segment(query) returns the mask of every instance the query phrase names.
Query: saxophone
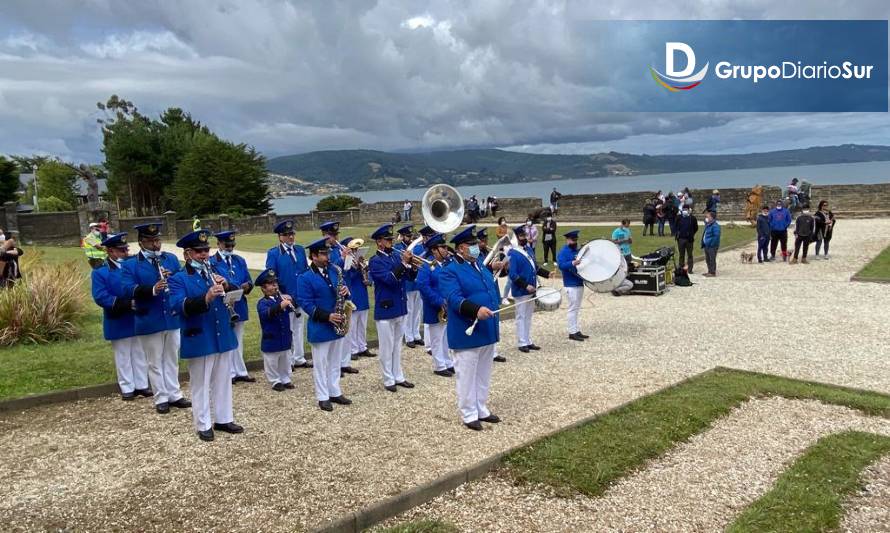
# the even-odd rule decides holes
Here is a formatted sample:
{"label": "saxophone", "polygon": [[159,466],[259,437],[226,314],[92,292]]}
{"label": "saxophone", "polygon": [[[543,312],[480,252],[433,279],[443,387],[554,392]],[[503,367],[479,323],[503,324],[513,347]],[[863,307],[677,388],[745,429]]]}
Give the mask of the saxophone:
{"label": "saxophone", "polygon": [[331,263],[338,275],[338,281],[336,289],[336,300],[334,313],[342,315],[343,319],[340,324],[333,324],[334,331],[338,336],[342,337],[346,336],[349,330],[351,315],[356,308],[355,304],[340,293],[345,286],[344,271],[337,265]]}

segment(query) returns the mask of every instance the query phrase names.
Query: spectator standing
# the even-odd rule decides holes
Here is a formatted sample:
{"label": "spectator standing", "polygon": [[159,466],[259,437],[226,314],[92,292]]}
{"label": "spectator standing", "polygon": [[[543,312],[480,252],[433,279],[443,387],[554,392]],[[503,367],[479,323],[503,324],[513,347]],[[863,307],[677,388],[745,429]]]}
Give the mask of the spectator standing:
{"label": "spectator standing", "polygon": [[538,241],[539,232],[537,228],[533,223],[532,219],[528,219],[526,223],[526,232],[528,239],[528,244],[536,254],[536,245]]}
{"label": "spectator standing", "polygon": [[109,232],[109,224],[107,218],[103,217],[99,219],[98,224],[99,231],[102,238],[102,240],[106,239]]}
{"label": "spectator standing", "polygon": [[679,267],[681,270],[688,264],[688,274],[692,274],[694,265],[693,258],[693,251],[696,234],[698,230],[698,226],[697,219],[688,208],[684,207],[677,219],[675,237],[678,245]]}
{"label": "spectator standing", "polygon": [[658,202],[655,207],[656,213],[656,220],[658,227],[658,236],[663,237],[664,235],[664,227],[666,220],[665,208],[665,204],[662,200]]}
{"label": "spectator standing", "polygon": [[790,225],[792,220],[789,210],[784,208],[782,200],[778,200],[773,208],[769,213],[770,228],[771,232],[770,255],[770,260],[774,259],[778,244],[781,244],[782,260],[788,261],[787,242],[787,230]]}
{"label": "spectator standing", "polygon": [[102,238],[99,229],[98,223],[89,223],[89,232],[82,240],[82,247],[90,265],[94,269],[101,267],[105,262],[107,255],[105,249],[101,246]]}
{"label": "spectator standing", "polygon": [[656,210],[653,204],[652,200],[647,200],[643,210],[643,223],[644,227],[642,235],[646,236],[648,231],[649,236],[654,235],[654,225],[656,217]]}
{"label": "spectator standing", "polygon": [[758,247],[757,254],[758,263],[768,262],[771,261],[768,251],[771,233],[769,214],[769,209],[768,205],[763,205],[761,211],[756,220],[757,236]]}
{"label": "spectator standing", "polygon": [[678,197],[671,192],[670,192],[666,200],[665,211],[665,216],[669,226],[671,236],[675,238],[676,230],[676,224],[679,213],[679,207],[680,203]]}
{"label": "spectator standing", "polygon": [[496,217],[496,214],[499,207],[497,197],[492,195],[488,200],[489,209],[492,217]]}
{"label": "spectator standing", "polygon": [[799,191],[798,184],[799,180],[797,178],[793,178],[787,187],[787,191],[788,197],[790,201],[790,208],[792,211],[798,207],[799,203]]}
{"label": "spectator standing", "polygon": [[402,221],[409,222],[411,219],[411,212],[413,207],[411,202],[408,200],[406,200],[403,205],[402,216]]}
{"label": "spectator standing", "polygon": [[818,203],[818,209],[815,215],[816,225],[816,232],[815,237],[816,241],[815,252],[816,257],[819,257],[820,252],[820,248],[824,243],[824,259],[829,259],[829,243],[831,239],[836,221],[834,215],[829,206],[828,201],[823,200]]}
{"label": "spectator standing", "polygon": [[719,190],[715,189],[712,193],[707,202],[705,212],[711,212],[716,219],[717,214],[720,203],[720,195]]}
{"label": "spectator standing", "polygon": [[716,277],[717,273],[716,259],[720,243],[721,229],[716,219],[715,213],[708,211],[705,216],[705,226],[702,237],[701,244],[705,257],[708,272],[703,275],[706,277]]}
{"label": "spectator standing", "polygon": [[623,219],[620,226],[613,231],[611,239],[614,243],[619,246],[622,256],[624,256],[628,266],[632,265],[632,250],[631,252],[632,237],[629,219]]}
{"label": "spectator standing", "polygon": [[551,213],[542,224],[542,235],[544,259],[543,265],[546,266],[549,261],[549,257],[553,258],[555,265],[556,263],[556,236],[557,224]]}
{"label": "spectator standing", "polygon": [[684,187],[683,196],[682,207],[688,208],[691,212],[694,206],[694,199],[688,187]]}
{"label": "spectator standing", "polygon": [[665,196],[661,190],[659,190],[656,194],[656,204],[661,203],[663,204],[666,200]]}
{"label": "spectator standing", "polygon": [[12,287],[21,276],[18,260],[24,254],[23,250],[17,246],[18,231],[10,230],[8,235],[2,246],[0,246],[0,288],[7,288]]}
{"label": "spectator standing", "polygon": [[794,264],[798,262],[799,253],[803,248],[801,263],[806,264],[808,263],[807,257],[809,245],[816,231],[816,223],[815,219],[810,213],[809,208],[804,208],[801,214],[796,220],[794,233],[795,237],[795,250],[790,264]]}
{"label": "spectator standing", "polygon": [[550,195],[550,209],[555,217],[558,213],[558,203],[562,196],[562,194],[558,192],[556,187],[554,187]]}
{"label": "spectator standing", "polygon": [[502,216],[498,220],[498,225],[496,231],[496,235],[498,239],[499,239],[508,234],[510,230],[507,224],[506,218]]}

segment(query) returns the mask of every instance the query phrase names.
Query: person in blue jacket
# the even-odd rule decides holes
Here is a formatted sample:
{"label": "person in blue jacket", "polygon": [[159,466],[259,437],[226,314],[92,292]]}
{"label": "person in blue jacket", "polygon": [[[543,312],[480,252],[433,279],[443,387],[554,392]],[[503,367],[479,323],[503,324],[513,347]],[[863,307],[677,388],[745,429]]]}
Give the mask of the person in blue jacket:
{"label": "person in blue jacket", "polygon": [[148,385],[148,366],[146,357],[135,334],[134,300],[124,289],[123,280],[123,263],[129,259],[128,254],[129,245],[126,240],[127,232],[107,236],[101,243],[107,253],[107,257],[103,264],[91,272],[93,301],[103,309],[103,334],[105,339],[110,341],[114,355],[117,378],[123,400],[131,401],[137,396],[149,397],[154,396]]}
{"label": "person in blue jacket", "polygon": [[413,389],[414,385],[405,379],[401,363],[401,345],[400,338],[403,333],[403,324],[407,311],[407,281],[416,278],[416,269],[412,263],[413,254],[404,248],[400,253],[394,250],[393,243],[392,224],[385,224],[377,229],[370,237],[375,240],[377,251],[369,260],[370,276],[374,286],[375,309],[374,316],[379,342],[379,359],[385,389],[391,392],[396,392],[398,386]]}
{"label": "person in blue jacket", "polygon": [[181,357],[187,361],[193,401],[192,413],[195,428],[201,441],[214,441],[214,430],[235,434],[243,432],[243,427],[235,423],[232,404],[231,353],[237,346],[237,339],[230,320],[229,313],[223,301],[228,283],[224,277],[213,272],[209,264],[210,249],[209,240],[211,233],[207,230],[198,230],[185,235],[175,244],[184,249],[185,267],[169,279],[170,295],[166,302],[169,312],[181,317]]}
{"label": "person in blue jacket", "polygon": [[225,278],[233,290],[243,290],[243,297],[233,304],[233,308],[238,317],[233,326],[239,346],[232,352],[232,361],[230,373],[233,384],[240,382],[253,382],[257,380],[249,375],[244,360],[244,352],[243,339],[245,324],[249,318],[247,300],[247,296],[253,288],[253,283],[244,258],[234,253],[235,245],[235,231],[225,231],[214,234],[217,240],[218,251],[210,257],[210,263],[214,271]]}
{"label": "person in blue jacket", "polygon": [[299,277],[297,292],[300,306],[308,316],[308,339],[312,349],[314,366],[313,370],[316,396],[320,410],[333,411],[333,403],[348,405],[353,403],[342,394],[340,387],[340,362],[346,337],[335,330],[335,326],[342,326],[347,318],[344,314],[337,311],[337,298],[345,298],[348,304],[349,290],[341,276],[342,270],[329,263],[329,251],[326,239],[322,238],[308,245],[311,263],[310,268]]}
{"label": "person in blue jacket", "polygon": [[[476,231],[476,236],[480,249],[480,254],[477,261],[481,269],[486,269],[490,271],[493,276],[503,277],[507,277],[506,263],[504,260],[506,256],[504,253],[498,253],[487,266],[483,263],[490,250],[488,246],[488,240],[486,228],[482,227]],[[506,362],[507,360],[505,356],[499,354],[497,345],[495,344],[493,360],[496,362]],[[505,283],[505,289],[509,291],[509,283]],[[495,277],[495,283],[497,286],[497,280]]]}
{"label": "person in blue jacket", "polygon": [[156,411],[160,414],[169,413],[171,407],[190,408],[192,403],[184,397],[179,384],[180,317],[170,311],[168,305],[170,291],[168,285],[169,278],[182,270],[179,261],[174,254],[161,251],[160,222],[135,225],[141,250],[134,259],[122,263],[124,292],[135,300],[135,332],[148,362],[149,381],[153,390]]}
{"label": "person in blue jacket", "polygon": [[423,304],[423,323],[428,326],[428,333],[432,351],[433,367],[433,373],[443,377],[450,377],[454,375],[453,362],[449,355],[449,347],[446,334],[446,322],[439,318],[440,313],[446,311],[446,302],[439,289],[441,276],[444,269],[450,261],[446,243],[442,234],[434,233],[424,244],[435,264],[431,265],[424,264],[419,268],[416,280],[416,284],[420,291]]}
{"label": "person in blue jacket", "polygon": [[[427,225],[418,230],[422,240],[412,251],[413,254],[428,260],[432,260],[428,250],[425,246],[426,242],[437,232]],[[423,345],[427,354],[432,356],[432,349],[430,341],[429,325],[423,322]],[[415,330],[419,333],[422,321],[423,309],[422,294],[421,296],[420,309],[416,315],[415,320],[416,321]],[[420,288],[415,282],[415,287],[420,295]],[[415,341],[415,346],[419,345],[419,341]]]}
{"label": "person in blue jacket", "polygon": [[771,234],[770,251],[770,260],[774,259],[778,245],[781,244],[782,260],[788,261],[787,242],[787,228],[791,225],[792,219],[789,209],[785,208],[782,200],[777,200],[774,209],[769,211],[769,221]]}
{"label": "person in blue jacket", "polygon": [[716,219],[716,214],[712,212],[708,211],[705,218],[705,227],[702,235],[701,246],[704,251],[708,272],[703,275],[706,277],[715,277],[717,274],[716,259],[720,244],[721,228]]}
{"label": "person in blue jacket", "polygon": [[[481,254],[474,231],[475,226],[469,226],[455,235],[451,240],[456,252],[451,262],[444,268],[439,280],[440,292],[446,301],[447,309],[447,338],[449,346],[454,352],[454,366],[456,374],[456,390],[459,415],[465,427],[477,431],[482,429],[481,422],[498,423],[501,419],[491,412],[487,406],[492,372],[494,348],[499,339],[499,320],[496,314],[500,298],[498,288],[491,273],[479,266],[477,259]],[[472,325],[476,325],[468,336],[467,331]]]}
{"label": "person in blue jacket", "polygon": [[289,295],[281,295],[279,288],[275,271],[267,268],[256,277],[256,284],[262,291],[263,297],[259,299],[256,305],[261,329],[261,343],[260,347],[263,358],[265,376],[272,385],[272,389],[277,392],[295,388],[291,380],[290,356],[293,339],[291,329],[290,314],[294,312],[295,306]]}
{"label": "person in blue jacket", "polygon": [[[406,287],[406,315],[402,323],[402,328],[405,344],[409,348],[414,348],[423,344],[420,334],[420,317],[422,309],[422,304],[419,291],[413,279],[407,279],[405,283]],[[409,224],[398,229],[399,241],[392,248],[398,253],[405,251],[414,239],[414,227]],[[422,245],[418,244],[410,251],[413,255],[422,255]]]}
{"label": "person in blue jacket", "polygon": [[757,258],[759,263],[767,262],[771,261],[768,250],[770,242],[771,232],[769,217],[769,207],[765,203],[762,207],[761,212],[757,217],[756,224],[758,249],[757,247]]}
{"label": "person in blue jacket", "polygon": [[577,265],[581,262],[577,258],[579,252],[578,245],[579,230],[573,230],[564,234],[566,243],[559,252],[557,258],[557,265],[561,272],[568,302],[567,316],[569,339],[577,341],[583,341],[589,337],[581,332],[578,323],[578,317],[582,301],[584,289],[583,279],[578,276]]}
{"label": "person in blue jacket", "polygon": [[344,259],[338,238],[340,226],[340,222],[335,220],[322,223],[319,228],[329,247],[329,262],[342,268],[344,265]]}
{"label": "person in blue jacket", "polygon": [[[308,261],[303,247],[295,243],[295,224],[290,218],[277,223],[273,230],[278,236],[279,244],[267,251],[265,267],[274,270],[277,274],[279,286],[282,293],[288,295],[298,305],[297,282],[300,275],[308,269]],[[305,317],[301,310],[297,307],[290,317],[293,336],[293,344],[291,356],[292,369],[299,368],[311,368],[313,364],[305,359],[304,336]]]}
{"label": "person in blue jacket", "polygon": [[[367,323],[370,306],[368,288],[371,284],[368,263],[364,257],[358,258],[358,250],[351,250],[347,252],[353,257],[344,272],[350,292],[351,300],[355,306],[350,318],[350,326],[347,343],[349,347],[349,360],[341,360],[341,369],[352,365],[349,361],[364,357],[376,357],[375,353],[370,352],[367,343]],[[340,242],[347,250],[354,237],[346,237]]]}
{"label": "person in blue jacket", "polygon": [[533,343],[531,335],[532,318],[535,306],[532,300],[537,290],[537,275],[548,279],[551,272],[537,266],[534,249],[529,245],[526,232],[526,226],[522,225],[513,229],[520,248],[513,248],[508,252],[509,262],[509,274],[511,293],[516,304],[515,313],[518,349],[522,352],[527,353],[531,350],[540,350],[541,348]]}

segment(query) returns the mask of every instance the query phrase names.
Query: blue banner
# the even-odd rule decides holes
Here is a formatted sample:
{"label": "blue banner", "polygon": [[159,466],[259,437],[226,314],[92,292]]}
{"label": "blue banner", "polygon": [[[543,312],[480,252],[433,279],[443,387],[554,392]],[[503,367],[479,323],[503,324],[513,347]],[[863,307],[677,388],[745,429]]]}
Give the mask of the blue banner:
{"label": "blue banner", "polygon": [[888,112],[888,20],[852,21],[582,21],[575,28],[591,45],[585,54],[591,65],[606,72],[589,72],[587,83],[601,87],[598,102],[607,101],[605,111],[657,111],[776,112]]}

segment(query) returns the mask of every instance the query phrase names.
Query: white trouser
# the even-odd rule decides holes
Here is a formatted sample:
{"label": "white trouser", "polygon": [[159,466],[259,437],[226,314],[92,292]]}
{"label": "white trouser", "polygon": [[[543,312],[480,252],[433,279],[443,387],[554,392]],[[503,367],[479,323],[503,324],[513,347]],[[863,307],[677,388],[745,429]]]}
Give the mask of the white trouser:
{"label": "white trouser", "polygon": [[530,301],[531,295],[517,296],[513,298],[516,303],[515,313],[518,347],[528,346],[533,343],[531,337],[531,330],[532,318],[534,310],[534,301]]}
{"label": "white trouser", "polygon": [[247,376],[248,374],[244,360],[243,338],[245,322],[244,321],[240,321],[234,324],[234,330],[237,340],[237,347],[231,351],[231,368],[230,377],[233,378],[237,376]]}
{"label": "white trouser", "polygon": [[487,402],[492,371],[494,343],[477,348],[454,351],[455,359],[456,385],[459,413],[463,422],[467,423],[489,416],[490,412],[487,407]]}
{"label": "white trouser", "polygon": [[346,342],[344,338],[331,341],[311,344],[313,357],[313,369],[316,397],[318,401],[326,401],[333,397],[342,396],[339,384],[340,378],[340,360],[343,346]]}
{"label": "white trouser", "polygon": [[338,367],[341,368],[351,367],[351,332],[352,322],[350,318],[350,329],[345,336],[340,339],[342,341],[339,346],[340,354],[339,352]]}
{"label": "white trouser", "polygon": [[420,325],[422,314],[422,302],[420,292],[416,290],[407,292],[407,314],[404,318],[402,327],[404,336],[406,342],[417,341],[421,340],[420,333]]}
{"label": "white trouser", "polygon": [[140,343],[135,336],[121,339],[112,340],[111,345],[114,353],[116,372],[121,393],[132,393],[135,389],[148,389],[148,364]]}
{"label": "white trouser", "polygon": [[505,280],[502,292],[502,296],[501,298],[502,300],[508,297],[510,293],[510,283],[509,278],[504,277]]}
{"label": "white trouser", "polygon": [[567,315],[568,325],[568,333],[571,334],[578,333],[580,330],[578,323],[579,312],[581,307],[584,289],[583,285],[578,287],[565,287],[568,303],[568,311]]}
{"label": "white trouser", "polygon": [[401,356],[402,346],[400,337],[405,316],[392,319],[375,321],[377,328],[377,332],[379,344],[379,360],[385,386],[391,386],[398,382],[405,381],[402,369],[401,360]]}
{"label": "white trouser", "polygon": [[178,356],[180,344],[180,329],[162,331],[151,334],[138,336],[139,341],[148,362],[148,370],[149,378],[154,394],[154,401],[155,405],[177,401],[183,397],[179,382]]}
{"label": "white trouser", "polygon": [[[232,387],[230,371],[231,352],[223,352],[201,357],[187,359],[192,395],[192,413],[196,431],[204,431],[211,428],[213,422],[222,424],[234,422],[232,402]],[[211,420],[211,403],[213,408],[213,417]]]}
{"label": "white trouser", "polygon": [[368,349],[367,342],[367,322],[369,310],[362,311],[353,311],[350,324],[349,337],[350,350],[351,354],[358,354]]}
{"label": "white trouser", "polygon": [[264,367],[264,372],[267,379],[272,385],[279,383],[286,384],[291,382],[291,370],[290,361],[291,349],[275,352],[262,352]]}
{"label": "white trouser", "polygon": [[454,363],[451,359],[449,352],[448,342],[446,332],[446,323],[440,323],[428,325],[429,334],[432,352],[433,368],[434,371],[441,371],[452,367]]}
{"label": "white trouser", "polygon": [[621,284],[614,290],[621,294],[627,294],[633,289],[634,285],[632,281],[626,278],[621,282]]}
{"label": "white trouser", "polygon": [[[292,331],[293,341],[291,352],[290,361],[292,365],[306,363],[305,352],[303,337],[304,339],[305,313],[297,306],[294,311],[290,315],[290,323]],[[295,316],[299,313],[300,316]]]}
{"label": "white trouser", "polygon": [[[423,324],[423,337],[425,350],[431,350],[432,346],[430,340],[430,324]],[[422,317],[422,311],[421,314]]]}

